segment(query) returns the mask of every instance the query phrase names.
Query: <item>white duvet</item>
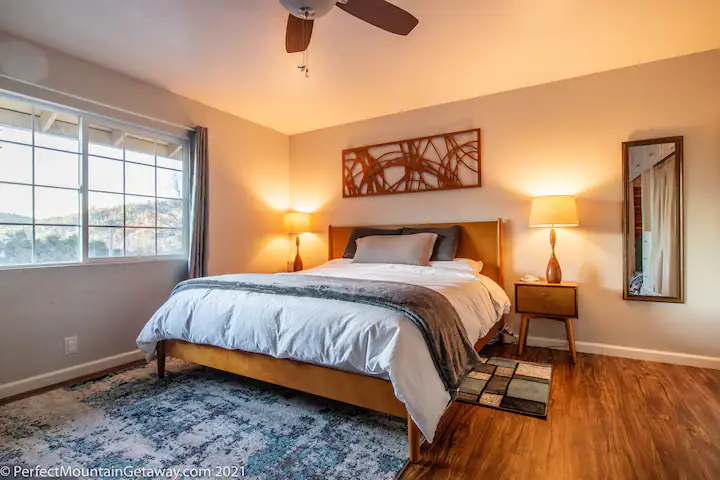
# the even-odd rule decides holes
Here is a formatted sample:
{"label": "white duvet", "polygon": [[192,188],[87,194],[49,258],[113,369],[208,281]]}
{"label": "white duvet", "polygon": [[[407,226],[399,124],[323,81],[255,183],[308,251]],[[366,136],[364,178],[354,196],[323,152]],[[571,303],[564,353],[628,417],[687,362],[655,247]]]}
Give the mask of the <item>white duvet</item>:
{"label": "white duvet", "polygon": [[[137,343],[148,359],[152,358],[158,340],[175,339],[291,359],[384,378],[391,380],[397,398],[405,404],[409,413],[428,441],[433,441],[438,423],[450,400],[450,395],[444,388],[419,329],[402,314],[380,307],[335,300],[302,298],[228,290],[190,289],[172,296],[154,315],[140,333]],[[443,294],[457,310],[472,344],[487,333],[509,308],[509,299],[500,286],[488,278],[474,272],[444,268],[386,264],[356,264],[335,260],[301,273],[311,275],[403,282],[431,288]],[[213,278],[233,280],[236,275],[224,275]]]}

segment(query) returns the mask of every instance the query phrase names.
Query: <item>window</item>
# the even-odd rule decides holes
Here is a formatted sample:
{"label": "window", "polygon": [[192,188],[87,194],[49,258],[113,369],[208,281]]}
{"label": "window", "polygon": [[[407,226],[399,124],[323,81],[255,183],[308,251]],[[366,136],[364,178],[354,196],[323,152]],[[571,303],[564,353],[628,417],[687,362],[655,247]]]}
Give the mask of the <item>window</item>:
{"label": "window", "polygon": [[182,143],[159,142],[151,137],[139,136],[91,123],[88,130],[88,217],[89,233],[88,254],[90,258],[182,254],[184,205],[183,160],[184,149]]}
{"label": "window", "polygon": [[186,251],[187,231],[186,159],[188,154],[188,139],[169,136],[108,120],[100,120],[88,114],[72,112],[0,96],[0,266],[78,262],[91,262],[114,257],[136,257],[181,255]]}

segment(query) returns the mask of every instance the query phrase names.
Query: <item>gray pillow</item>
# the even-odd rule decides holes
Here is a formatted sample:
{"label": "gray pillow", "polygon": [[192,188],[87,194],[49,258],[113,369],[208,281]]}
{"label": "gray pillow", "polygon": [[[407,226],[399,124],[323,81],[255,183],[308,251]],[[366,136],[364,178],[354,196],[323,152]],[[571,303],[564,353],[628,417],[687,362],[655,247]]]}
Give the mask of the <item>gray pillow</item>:
{"label": "gray pillow", "polygon": [[352,258],[355,256],[357,239],[369,236],[394,235],[402,235],[402,229],[390,229],[368,228],[360,227],[362,228],[354,228],[352,231],[342,258]]}
{"label": "gray pillow", "polygon": [[443,228],[403,228],[403,235],[407,235],[427,232],[428,233],[436,233],[438,236],[431,259],[433,261],[451,261],[455,259],[459,243],[461,230],[459,225]]}
{"label": "gray pillow", "polygon": [[388,236],[370,236],[357,239],[357,250],[352,263],[384,263],[428,266],[437,237],[436,233],[420,233],[412,235]]}

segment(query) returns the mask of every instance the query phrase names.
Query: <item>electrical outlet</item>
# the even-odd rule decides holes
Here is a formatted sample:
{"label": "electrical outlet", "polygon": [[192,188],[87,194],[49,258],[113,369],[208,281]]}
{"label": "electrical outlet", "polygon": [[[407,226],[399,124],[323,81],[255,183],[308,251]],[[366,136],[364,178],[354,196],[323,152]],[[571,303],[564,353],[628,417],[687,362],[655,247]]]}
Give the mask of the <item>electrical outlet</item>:
{"label": "electrical outlet", "polygon": [[65,355],[76,354],[78,351],[79,346],[78,345],[78,338],[75,334],[74,336],[64,338],[65,351]]}

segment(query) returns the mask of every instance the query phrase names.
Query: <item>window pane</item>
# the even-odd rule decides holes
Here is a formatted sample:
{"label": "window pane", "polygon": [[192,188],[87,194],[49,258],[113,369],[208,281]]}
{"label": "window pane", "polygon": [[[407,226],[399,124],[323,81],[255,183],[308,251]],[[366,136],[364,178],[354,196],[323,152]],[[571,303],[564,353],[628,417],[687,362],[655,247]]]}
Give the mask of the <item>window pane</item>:
{"label": "window pane", "polygon": [[157,245],[158,255],[166,255],[181,254],[183,253],[182,242],[182,230],[172,230],[158,229],[157,234]]}
{"label": "window pane", "polygon": [[158,225],[159,227],[182,228],[183,210],[183,202],[180,200],[174,200],[158,199],[157,205]]}
{"label": "window pane", "polygon": [[17,145],[9,143],[0,142],[0,181],[16,182],[21,183],[32,183],[32,148],[28,146]]}
{"label": "window pane", "polygon": [[100,226],[123,226],[124,211],[123,200],[123,195],[119,194],[111,194],[92,192],[88,192],[88,211],[89,225]]}
{"label": "window pane", "polygon": [[28,226],[8,226],[0,225],[0,264],[5,266],[9,265],[30,264],[32,260],[32,227]]}
{"label": "window pane", "polygon": [[158,157],[158,167],[172,168],[173,170],[177,170],[182,171],[182,160],[173,160],[172,158],[162,157]]}
{"label": "window pane", "polygon": [[41,185],[58,186],[62,187],[79,188],[79,155],[37,148],[35,150],[35,183]]}
{"label": "window pane", "polygon": [[79,225],[79,192],[76,190],[68,190],[64,189],[35,187],[35,217],[36,223],[70,225]]}
{"label": "window pane", "polygon": [[88,157],[88,175],[89,189],[113,192],[123,193],[123,163],[120,161],[110,160],[94,157]]}
{"label": "window pane", "polygon": [[181,172],[159,168],[157,170],[157,196],[161,197],[176,198],[182,198],[182,172]]}
{"label": "window pane", "polygon": [[115,257],[122,257],[124,254],[124,237],[122,228],[90,227],[89,232],[88,255],[92,258]]}
{"label": "window pane", "polygon": [[169,168],[177,170],[182,170],[183,149],[181,144],[173,144],[171,143],[166,145],[158,144],[156,145],[157,155],[157,165],[163,167]]}
{"label": "window pane", "polygon": [[126,216],[125,225],[133,227],[139,227],[143,226],[150,227],[155,227],[155,199],[153,198],[126,196],[125,198],[126,204]]}
{"label": "window pane", "polygon": [[0,183],[0,223],[32,224],[32,187],[28,186],[13,185]]}
{"label": "window pane", "polygon": [[182,171],[183,164],[181,160],[175,160],[170,158],[162,157],[157,157],[157,162],[158,166],[172,169]]}
{"label": "window pane", "polygon": [[90,125],[88,129],[88,154],[114,158],[122,160],[123,158],[124,133],[118,130],[115,130],[100,126]]}
{"label": "window pane", "polygon": [[155,229],[137,229],[129,228],[125,230],[126,240],[126,256],[155,255]]}
{"label": "window pane", "polygon": [[125,160],[131,162],[141,163],[149,165],[155,165],[155,145],[153,141],[136,137],[134,136],[127,135],[125,141]]}
{"label": "window pane", "polygon": [[35,226],[35,263],[44,263],[71,262],[80,260],[79,237],[79,227],[57,227]]}
{"label": "window pane", "polygon": [[0,140],[6,140],[28,144],[32,144],[32,115],[31,117],[32,108],[23,104],[0,98]]}
{"label": "window pane", "polygon": [[125,166],[126,180],[126,193],[153,196],[155,195],[155,179],[154,168],[146,166],[131,164],[127,163]]}
{"label": "window pane", "polygon": [[79,153],[79,139],[78,117],[40,108],[35,108],[35,145],[45,147]]}

